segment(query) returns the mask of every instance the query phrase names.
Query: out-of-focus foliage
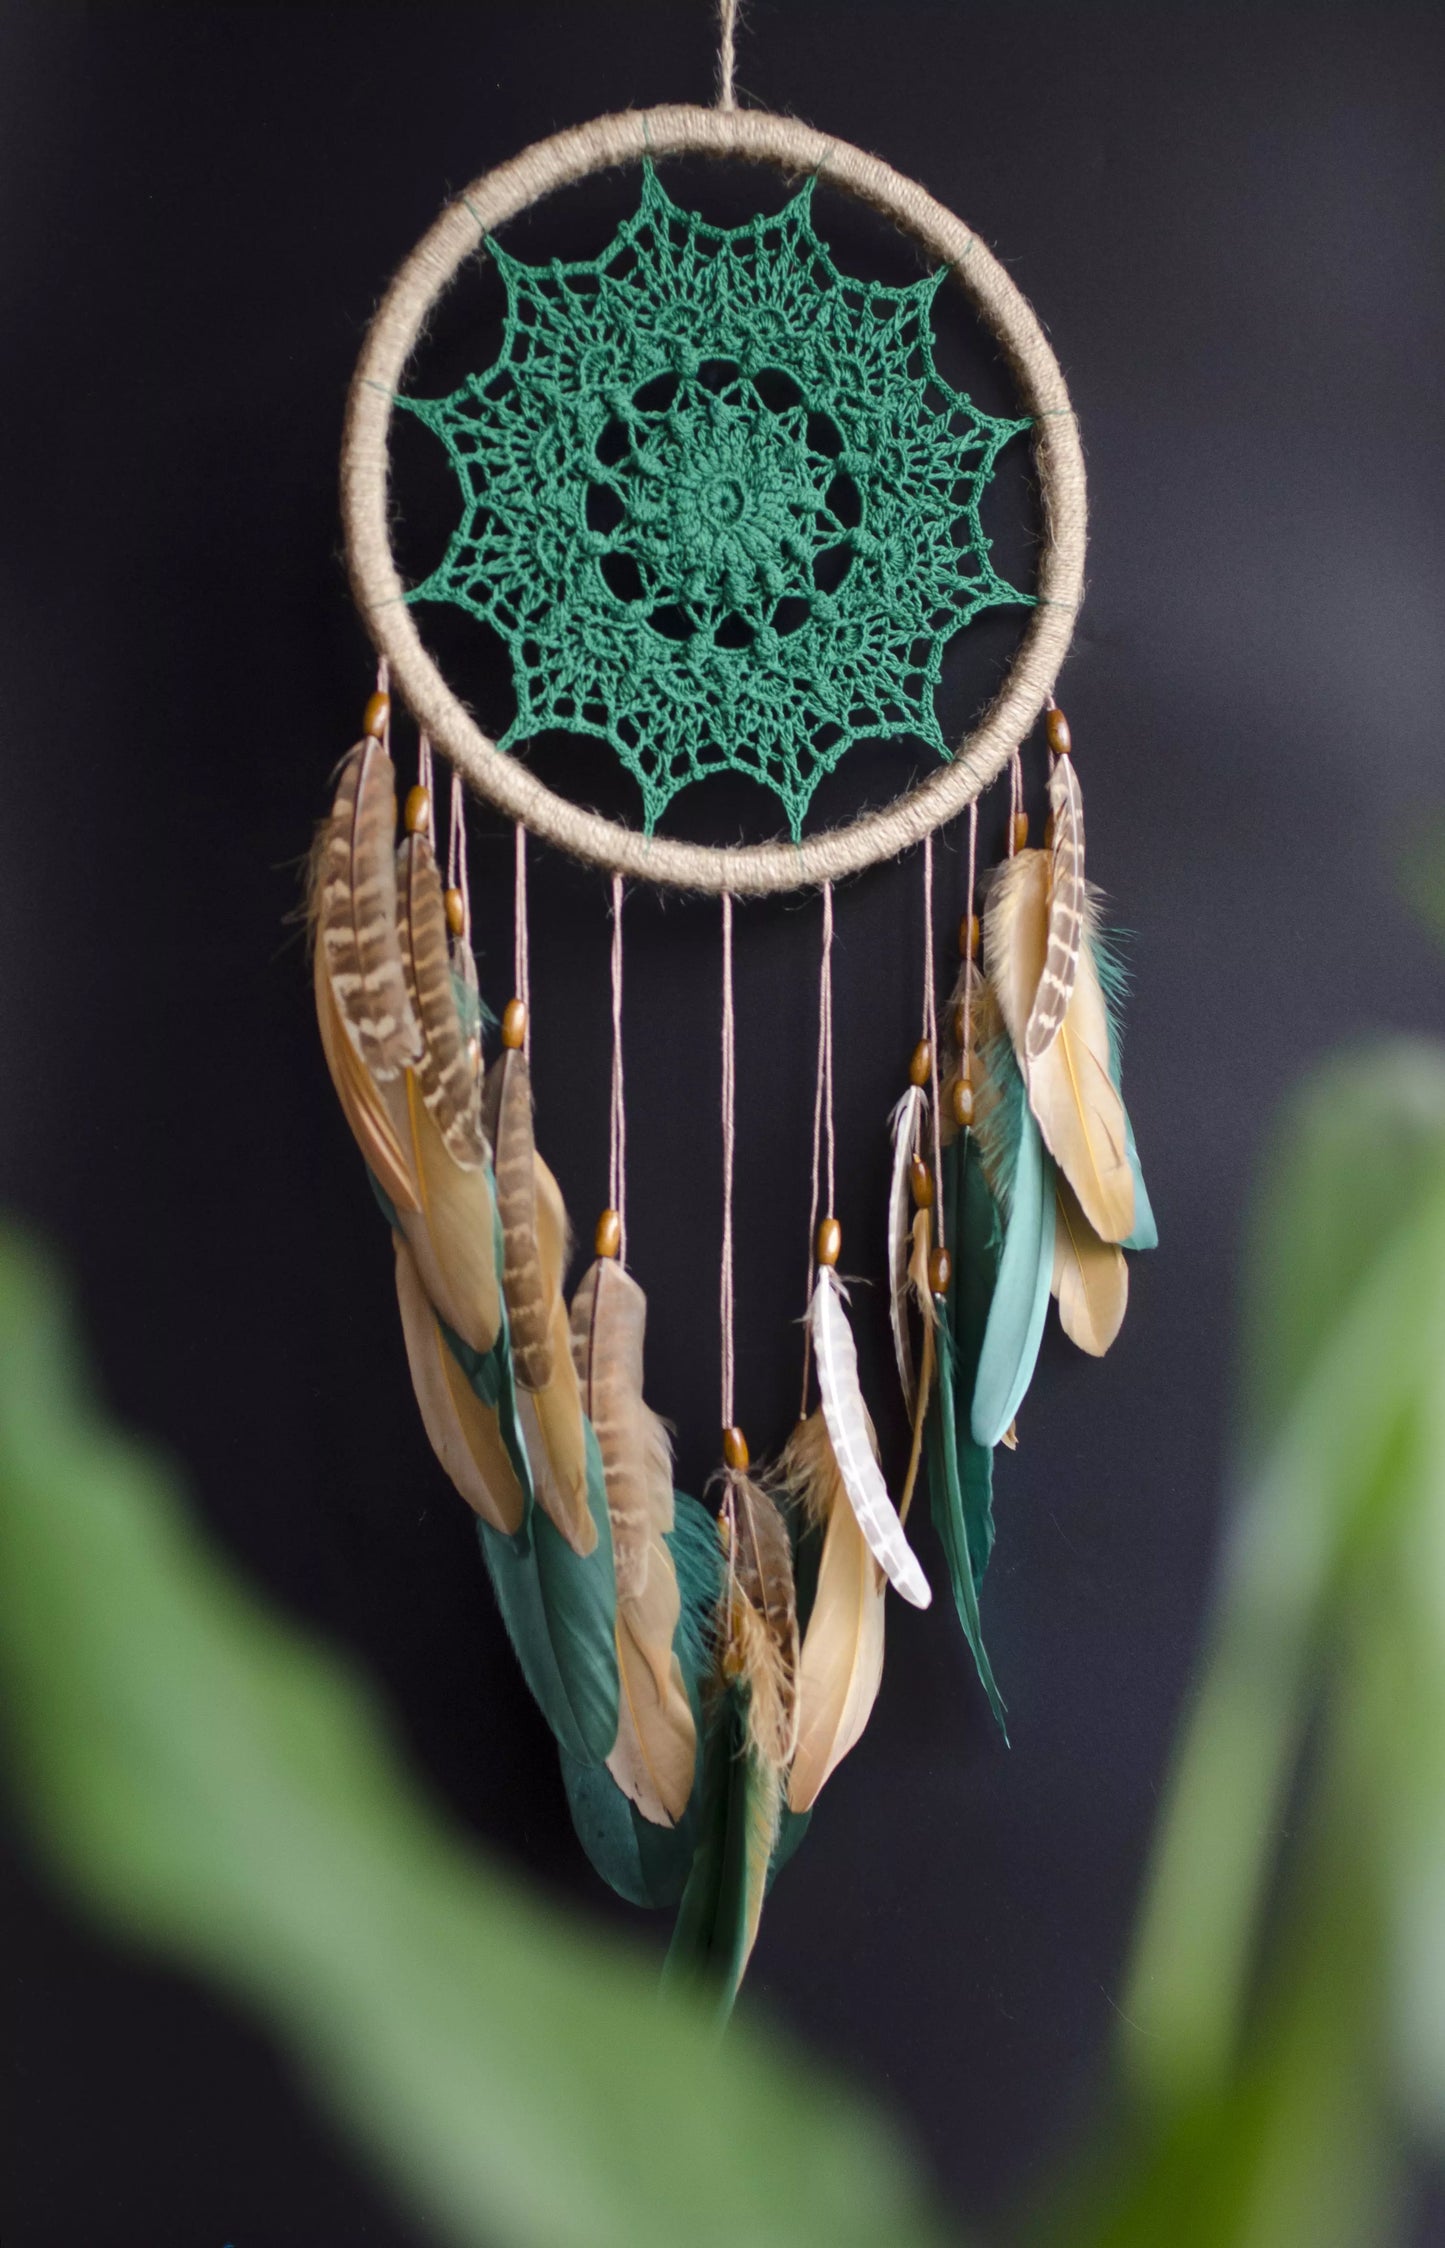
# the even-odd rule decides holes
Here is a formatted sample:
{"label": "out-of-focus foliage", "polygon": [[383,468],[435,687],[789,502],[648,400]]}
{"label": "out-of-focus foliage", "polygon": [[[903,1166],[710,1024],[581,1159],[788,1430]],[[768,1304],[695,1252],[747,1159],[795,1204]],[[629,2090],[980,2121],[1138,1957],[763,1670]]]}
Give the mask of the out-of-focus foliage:
{"label": "out-of-focus foliage", "polygon": [[[649,1968],[530,1904],[442,1827],[405,1781],[376,1717],[342,1668],[264,1612],[197,1543],[156,1464],[105,1431],[77,1386],[55,1291],[31,1254],[0,1241],[0,1689],[23,1797],[58,1870],[107,1922],[188,1964],[266,2015],[361,2144],[453,2241],[515,2248],[770,2248],[903,2248],[935,2238],[918,2182],[882,2126],[818,2074],[741,2024],[720,2047],[702,2020],[653,1993]],[[1374,2248],[1403,2236],[1411,2154],[1445,2151],[1445,1053],[1394,1043],[1331,1064],[1283,1121],[1250,1234],[1244,1424],[1221,1591],[1166,1801],[1125,2001],[1113,2123],[1028,2227],[1049,2248]]]}
{"label": "out-of-focus foliage", "polygon": [[1402,2223],[1408,2154],[1445,2149],[1445,1054],[1402,1042],[1339,1058],[1291,1108],[1279,1129],[1250,1236],[1243,1441],[1237,1500],[1214,1623],[1177,1757],[1138,1933],[1119,2056],[1126,2120],[1111,2159],[1064,2199],[1044,2232],[1072,2248],[1294,2248],[1383,2248]]}
{"label": "out-of-focus foliage", "polygon": [[63,1880],[108,1924],[180,1961],[260,2011],[289,2044],[324,2100],[398,2186],[457,2243],[526,2248],[783,2248],[919,2248],[936,2238],[917,2179],[886,2127],[837,2084],[741,2024],[723,2045],[705,2016],[655,1992],[655,1967],[537,1907],[451,1834],[416,1794],[356,1680],[242,1589],[196,1538],[160,1465],[101,1425],[77,1378],[62,1303],[37,1257],[0,1237],[0,1682],[8,1747],[36,1830]]}

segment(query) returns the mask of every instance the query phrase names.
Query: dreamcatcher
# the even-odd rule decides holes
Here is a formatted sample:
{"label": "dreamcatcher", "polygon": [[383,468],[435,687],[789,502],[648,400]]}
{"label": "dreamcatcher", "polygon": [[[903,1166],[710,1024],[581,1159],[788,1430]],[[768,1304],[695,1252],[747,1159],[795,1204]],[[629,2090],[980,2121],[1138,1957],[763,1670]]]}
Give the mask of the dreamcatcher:
{"label": "dreamcatcher", "polygon": [[[382,657],[379,680],[316,842],[312,888],[316,1004],[329,1070],[393,1237],[396,1289],[413,1386],[435,1454],[477,1518],[485,1566],[527,1683],[555,1736],[576,1829],[597,1871],[628,1900],[676,1910],[672,1970],[706,1977],[732,2003],[771,1877],[797,1843],[820,1789],[864,1729],[881,1682],[887,1588],[922,1608],[932,1594],[915,1546],[914,1496],[925,1489],[964,1634],[999,1724],[1005,1708],[985,1650],[978,1600],[993,1543],[993,1452],[1011,1443],[1053,1296],[1065,1334],[1091,1354],[1108,1349],[1126,1309],[1126,1249],[1151,1247],[1155,1231],[1119,1086],[1119,976],[1085,878],[1083,806],[1067,723],[1052,696],[1080,595],[1085,522],[1082,459],[1062,377],[1032,313],[984,245],[924,192],[876,160],[794,121],[734,106],[727,6],[720,105],[612,116],[534,146],[460,195],[401,268],[371,328],[351,390],[342,469],[348,550],[357,600]],[[674,1490],[668,1431],[644,1396],[645,1295],[627,1264],[622,1019],[623,877],[720,898],[722,1027],[721,1455],[713,1508]],[[733,900],[798,888],[822,896],[809,1276],[799,1423],[766,1469],[753,1466],[733,1400]],[[916,846],[926,895],[919,1038],[878,1166],[888,1203],[892,1339],[913,1437],[907,1459],[883,1461],[860,1385],[834,1202],[832,947],[836,880]],[[562,1192],[536,1147],[529,1066],[526,875],[528,833],[609,871],[613,883],[611,1188],[590,1264],[568,1294],[571,1242]],[[1023,599],[993,569],[979,507],[1002,447],[1030,431],[1045,527],[1032,614],[1009,676],[978,728],[951,752],[933,710],[944,645],[984,606]],[[516,978],[496,1021],[483,1004],[472,954],[461,775],[516,824]],[[412,414],[446,447],[461,511],[441,565],[408,589],[392,561],[387,510],[389,424]],[[508,294],[501,351],[445,398],[413,396],[403,378],[430,309],[466,259],[492,257]],[[558,187],[620,164],[640,171],[637,210],[590,262],[529,264],[505,247],[505,222]],[[423,649],[413,610],[441,601],[487,621],[510,652],[518,715],[500,742],[482,733]],[[932,745],[937,767],[882,811],[813,836],[803,831],[812,791],[858,740],[904,734]],[[782,802],[788,841],[717,851],[654,833],[670,800],[718,770],[744,771]],[[928,256],[927,277],[896,289],[841,273],[812,219],[811,183],[818,174],[890,217]],[[804,181],[781,213],[720,229],[675,203],[654,166],[676,153],[755,158]],[[957,283],[1004,347],[1026,413],[1006,422],[981,412],[934,367],[930,306]],[[552,727],[604,740],[638,784],[643,821],[624,827],[552,794],[512,749]],[[968,819],[957,975],[944,1001],[933,951],[935,830]],[[1030,844],[1018,749],[1042,717],[1052,759],[1043,845]],[[977,796],[1008,770],[1008,856],[990,871],[977,866]],[[420,730],[398,847],[394,694]],[[433,748],[451,763],[446,848],[440,842]]]}

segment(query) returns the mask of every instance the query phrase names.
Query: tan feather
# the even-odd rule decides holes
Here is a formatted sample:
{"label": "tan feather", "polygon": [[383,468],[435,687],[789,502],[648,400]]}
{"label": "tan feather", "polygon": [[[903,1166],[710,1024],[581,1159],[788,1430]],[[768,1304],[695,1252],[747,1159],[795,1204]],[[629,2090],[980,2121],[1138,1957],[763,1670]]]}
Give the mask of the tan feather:
{"label": "tan feather", "polygon": [[313,955],[314,998],[323,1053],[338,1100],[364,1158],[397,1212],[420,1209],[418,1186],[402,1141],[408,1137],[404,1080],[393,1079],[379,1086],[361,1061],[341,1019],[324,959],[318,944]]}
{"label": "tan feather", "polygon": [[1109,1070],[1110,1043],[1107,1011],[1092,956],[1092,907],[1086,899],[1082,940],[1074,989],[1057,1035],[1036,1061],[1024,1054],[1024,1036],[1046,956],[1049,860],[1041,850],[1022,850],[996,871],[984,919],[985,967],[1022,1068],[1031,1106],[1049,1151],[1075,1191],[1087,1219],[1104,1242],[1124,1241],[1134,1228],[1134,1193],[1125,1114]]}
{"label": "tan feather", "polygon": [[1068,1181],[1061,1177],[1056,1181],[1056,1225],[1052,1291],[1058,1302],[1061,1326],[1077,1347],[1096,1357],[1105,1353],[1119,1333],[1128,1303],[1128,1263],[1120,1247],[1101,1241],[1088,1222]]}
{"label": "tan feather", "polygon": [[744,1474],[727,1474],[723,1516],[729,1547],[724,1655],[724,1674],[747,1686],[749,1742],[762,1767],[782,1775],[797,1745],[799,1641],[791,1546],[784,1521],[772,1497]]}
{"label": "tan feather", "polygon": [[504,1049],[487,1072],[483,1104],[487,1133],[493,1149],[498,1201],[503,1225],[505,1249],[504,1278],[513,1359],[519,1381],[532,1390],[545,1390],[553,1373],[554,1297],[542,1269],[532,1095],[527,1058],[521,1049]]}
{"label": "tan feather", "polygon": [[801,1648],[798,1684],[798,1742],[790,1770],[788,1800],[794,1813],[809,1810],[830,1775],[861,1736],[876,1701],[883,1665],[886,1579],[873,1559],[847,1496],[821,1411],[816,1411],[796,1428],[778,1464],[778,1478],[812,1521],[825,1526],[815,1597]]}
{"label": "tan feather", "polygon": [[929,1266],[932,1235],[931,1212],[922,1208],[915,1215],[908,1275],[910,1287],[922,1313],[923,1344],[918,1384],[913,1406],[911,1445],[905,1477],[898,1504],[899,1523],[906,1523],[922,1462],[927,1415],[937,1363],[936,1321],[937,1314],[929,1277]]}
{"label": "tan feather", "polygon": [[464,1170],[479,1168],[485,1159],[480,1124],[479,1048],[465,1033],[454,995],[451,957],[442,888],[430,842],[424,832],[407,836],[397,856],[398,926],[406,993],[423,1035],[416,1074],[425,1107],[438,1128],[450,1157]]}
{"label": "tan feather", "polygon": [[[514,1356],[517,1407],[538,1501],[575,1551],[585,1556],[595,1548],[598,1533],[588,1503],[587,1449],[580,1386],[572,1356],[569,1318],[562,1288],[570,1247],[568,1220],[559,1187],[546,1163],[532,1152],[534,1233],[526,1254],[546,1309],[547,1351],[529,1355],[528,1370],[534,1375],[544,1363],[547,1378],[540,1383],[531,1382]],[[507,1310],[511,1320],[512,1243],[507,1234]]]}
{"label": "tan feather", "polygon": [[489,1177],[484,1168],[462,1170],[457,1166],[424,1102],[416,1074],[408,1070],[405,1081],[409,1163],[417,1184],[417,1209],[398,1212],[400,1224],[415,1257],[424,1286],[437,1314],[472,1348],[484,1354],[494,1346],[501,1328],[501,1290],[496,1262],[495,1213]]}
{"label": "tan feather", "polygon": [[513,1536],[522,1525],[526,1498],[502,1436],[498,1415],[477,1398],[441,1333],[411,1252],[401,1235],[394,1235],[397,1294],[412,1381],[423,1423],[436,1456],[467,1504],[496,1530]]}
{"label": "tan feather", "polygon": [[397,929],[397,898],[394,856],[396,793],[394,766],[379,741],[369,737],[351,750],[341,769],[331,811],[318,839],[314,878],[317,941],[342,1021],[359,1057],[374,1078],[385,1083],[419,1056],[422,1036],[406,992]]}
{"label": "tan feather", "polygon": [[748,1791],[748,1825],[745,1838],[747,1906],[738,1972],[739,1981],[745,1971],[755,1945],[779,1831],[783,1801],[783,1777],[780,1771],[753,1753],[754,1779]]}
{"label": "tan feather", "polygon": [[671,1449],[663,1423],[644,1403],[642,1392],[646,1299],[639,1285],[615,1259],[598,1259],[583,1278],[572,1303],[571,1346],[585,1410],[593,1425],[602,1455],[613,1544],[617,1599],[617,1645],[621,1693],[618,1737],[607,1766],[618,1786],[653,1824],[675,1825],[684,1813],[692,1790],[697,1745],[695,1724],[680,1663],[672,1647],[682,1605],[675,1569],[665,1536],[674,1519]]}
{"label": "tan feather", "polygon": [[1026,1026],[1024,1049],[1030,1063],[1036,1063],[1056,1038],[1065,1018],[1075,986],[1083,940],[1086,897],[1082,798],[1071,755],[1056,757],[1049,785],[1052,836],[1050,853],[1046,955]]}

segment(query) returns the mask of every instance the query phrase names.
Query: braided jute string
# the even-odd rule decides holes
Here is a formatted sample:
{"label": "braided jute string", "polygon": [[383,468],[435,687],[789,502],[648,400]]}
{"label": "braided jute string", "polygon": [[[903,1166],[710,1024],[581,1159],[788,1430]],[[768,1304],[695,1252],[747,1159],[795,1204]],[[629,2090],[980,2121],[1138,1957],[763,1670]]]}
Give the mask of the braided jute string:
{"label": "braided jute string", "polygon": [[612,1061],[609,1171],[609,1204],[617,1214],[619,1231],[618,1262],[626,1265],[626,1131],[622,1028],[623,984],[622,912],[624,899],[623,878],[615,873],[612,884],[611,993],[612,1015]]}
{"label": "braided jute string", "polygon": [[[1086,510],[1083,458],[1063,376],[1033,311],[986,245],[926,191],[877,159],[796,120],[750,109],[670,106],[598,119],[536,144],[475,182],[447,207],[400,268],[371,326],[351,385],[341,461],[342,509],[354,596],[380,653],[389,659],[398,688],[417,721],[485,798],[533,833],[583,860],[654,884],[733,896],[783,892],[837,880],[902,852],[965,809],[1002,769],[1043,710],[1067,651],[1083,586]],[[483,239],[544,196],[608,167],[681,153],[751,159],[802,175],[826,171],[829,182],[887,215],[934,260],[945,263],[1003,349],[1034,427],[1033,445],[1044,523],[1035,608],[1005,681],[989,709],[949,762],[875,812],[805,840],[720,849],[654,836],[583,810],[545,787],[526,764],[500,752],[459,701],[422,645],[389,544],[388,442],[394,395],[434,304]]]}
{"label": "braided jute string", "polygon": [[723,113],[736,110],[735,86],[736,34],[738,10],[737,0],[720,0],[719,17],[718,106]]}
{"label": "braided jute string", "polygon": [[725,1430],[734,1426],[734,1301],[733,1184],[735,1148],[735,1033],[733,979],[733,899],[726,891],[722,897],[721,1116],[723,1156],[723,1224],[720,1269],[721,1423]]}

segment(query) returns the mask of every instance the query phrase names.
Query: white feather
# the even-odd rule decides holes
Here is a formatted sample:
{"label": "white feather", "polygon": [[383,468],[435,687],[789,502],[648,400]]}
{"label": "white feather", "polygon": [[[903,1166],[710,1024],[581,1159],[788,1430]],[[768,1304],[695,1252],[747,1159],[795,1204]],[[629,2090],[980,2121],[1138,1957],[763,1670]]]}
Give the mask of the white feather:
{"label": "white feather", "polygon": [[890,1264],[890,1314],[897,1367],[908,1413],[912,1415],[916,1391],[916,1377],[908,1315],[909,1275],[913,1218],[910,1167],[922,1120],[924,1097],[922,1088],[911,1084],[891,1114],[893,1157],[888,1210],[888,1233]]}
{"label": "white feather", "polygon": [[811,1303],[810,1321],[824,1417],[846,1493],[873,1557],[901,1596],[920,1609],[931,1604],[931,1590],[904,1533],[869,1441],[869,1425],[858,1379],[856,1349],[844,1307],[844,1291],[833,1269],[821,1266]]}

